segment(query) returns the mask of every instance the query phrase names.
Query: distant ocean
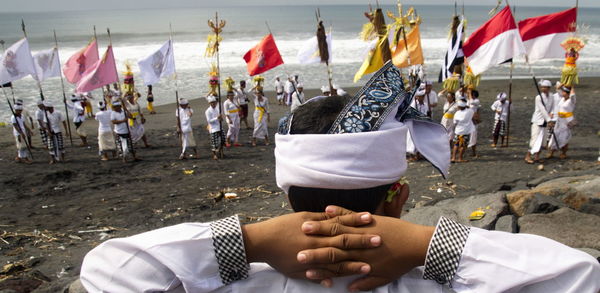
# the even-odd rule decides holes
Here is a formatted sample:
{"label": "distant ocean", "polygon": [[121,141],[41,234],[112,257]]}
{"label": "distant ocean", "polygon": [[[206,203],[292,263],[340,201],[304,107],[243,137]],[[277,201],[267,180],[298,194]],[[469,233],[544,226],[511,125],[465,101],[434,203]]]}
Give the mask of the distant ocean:
{"label": "distant ocean", "polygon": [[[246,7],[170,9],[108,10],[65,12],[14,13],[0,13],[0,37],[8,46],[21,38],[21,17],[26,22],[30,44],[33,52],[54,47],[52,29],[56,30],[58,36],[61,62],[65,62],[69,57],[87,44],[93,36],[93,25],[96,25],[101,55],[109,43],[105,28],[110,26],[115,56],[121,73],[124,69],[124,62],[129,61],[133,64],[138,91],[146,93],[138,73],[137,61],[160,47],[169,38],[169,21],[174,29],[174,49],[181,97],[196,98],[207,93],[208,75],[210,61],[203,57],[208,31],[207,20],[214,17],[215,10],[227,23],[222,33],[221,54],[221,70],[223,78],[230,76],[236,80],[248,79],[242,55],[268,33],[265,21],[269,24],[286,65],[277,68],[265,74],[267,90],[272,90],[272,81],[275,76],[298,73],[306,88],[318,88],[326,83],[326,71],[323,65],[299,65],[296,56],[300,44],[315,34],[315,6],[256,6]],[[356,38],[366,20],[362,13],[368,9],[367,5],[334,5],[319,7],[326,26],[333,28],[333,64],[334,82],[343,87],[353,86],[352,79],[363,60],[367,45]],[[426,60],[425,68],[429,79],[436,81],[447,45],[449,26],[454,10],[453,6],[417,6],[416,10],[423,20],[421,27],[423,49]],[[600,25],[600,8],[580,8],[578,22],[590,27],[584,34],[589,43],[582,52],[578,64],[581,76],[600,76]],[[468,6],[463,10],[468,21],[467,36],[489,18],[488,12],[493,6]],[[33,105],[38,98],[37,89],[33,79],[29,77],[14,83],[16,96],[25,100],[28,105]],[[153,87],[157,104],[171,103],[174,99],[174,84],[172,80],[164,79]],[[538,76],[559,76],[564,60],[547,60],[533,64],[534,70]],[[517,7],[515,15],[517,20],[559,11],[568,7]],[[53,78],[44,82],[43,86],[46,97],[56,102],[62,101],[59,78]],[[484,79],[508,78],[508,66],[501,66],[490,70],[484,74]],[[528,77],[528,71],[522,60],[516,60],[515,77]],[[7,121],[9,116],[3,97],[0,108],[0,121]],[[389,5],[381,8],[397,13],[396,7]],[[97,97],[101,96],[101,90],[96,90],[93,94]],[[74,86],[67,84],[68,95]],[[367,76],[355,85],[360,85],[367,80]]]}

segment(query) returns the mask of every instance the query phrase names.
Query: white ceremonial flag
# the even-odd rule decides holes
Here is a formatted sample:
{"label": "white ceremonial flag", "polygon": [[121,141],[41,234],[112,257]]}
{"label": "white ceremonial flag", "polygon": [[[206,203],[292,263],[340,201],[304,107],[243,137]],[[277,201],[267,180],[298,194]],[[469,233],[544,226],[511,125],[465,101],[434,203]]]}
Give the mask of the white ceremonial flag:
{"label": "white ceremonial flag", "polygon": [[[318,45],[317,37],[314,36],[303,43],[297,55],[298,60],[300,64],[313,64],[321,62]],[[327,46],[328,44],[329,58],[329,63],[333,62],[332,61],[332,34],[328,33],[326,36]]]}
{"label": "white ceremonial flag", "polygon": [[34,64],[36,70],[37,76],[34,75],[34,78],[41,82],[51,77],[59,77],[61,74],[59,57],[57,47],[52,49],[46,50],[39,52],[33,56]]}
{"label": "white ceremonial flag", "polygon": [[20,79],[29,75],[35,76],[36,72],[33,60],[27,39],[23,37],[23,39],[10,46],[4,53],[0,59],[0,84],[4,84],[10,82]]}
{"label": "white ceremonial flag", "polygon": [[172,42],[170,39],[158,50],[149,56],[139,61],[138,64],[145,85],[152,85],[159,81],[161,77],[164,77],[175,73],[175,63]]}

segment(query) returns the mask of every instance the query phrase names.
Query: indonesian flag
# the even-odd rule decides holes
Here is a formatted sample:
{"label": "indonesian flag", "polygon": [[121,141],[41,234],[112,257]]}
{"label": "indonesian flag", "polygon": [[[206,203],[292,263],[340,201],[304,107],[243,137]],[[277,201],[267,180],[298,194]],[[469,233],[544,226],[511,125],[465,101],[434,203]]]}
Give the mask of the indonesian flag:
{"label": "indonesian flag", "polygon": [[564,57],[564,50],[560,44],[576,30],[577,8],[572,8],[564,11],[537,17],[525,19],[519,22],[519,30],[526,49],[530,61],[534,61],[547,58],[560,58]]}
{"label": "indonesian flag", "polygon": [[8,48],[0,58],[0,84],[3,84],[18,80],[29,75],[35,76],[36,72],[28,41],[25,37]]}
{"label": "indonesian flag", "polygon": [[488,69],[514,57],[525,54],[525,49],[509,6],[506,7],[474,32],[465,42],[463,48],[463,52],[469,63],[474,75],[479,75]]}
{"label": "indonesian flag", "polygon": [[84,72],[81,79],[77,85],[76,90],[79,93],[84,92],[88,92],[112,83],[118,82],[118,74],[116,69],[116,65],[111,44],[109,45],[102,59],[100,59]]}
{"label": "indonesian flag", "polygon": [[268,34],[254,47],[247,52],[243,57],[247,64],[247,69],[250,76],[253,76],[267,71],[284,63],[282,58],[277,47],[272,34]]}
{"label": "indonesian flag", "polygon": [[95,38],[90,44],[76,53],[67,60],[63,67],[63,72],[68,82],[73,84],[77,84],[83,76],[84,72],[97,62],[99,58],[98,51],[97,42]]}

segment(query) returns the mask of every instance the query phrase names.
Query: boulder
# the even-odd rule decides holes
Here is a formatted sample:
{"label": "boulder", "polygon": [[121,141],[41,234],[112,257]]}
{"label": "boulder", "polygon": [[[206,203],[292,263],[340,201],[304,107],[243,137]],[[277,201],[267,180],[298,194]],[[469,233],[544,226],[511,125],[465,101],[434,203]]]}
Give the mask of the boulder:
{"label": "boulder", "polygon": [[594,198],[589,201],[581,206],[579,211],[584,213],[591,214],[598,216],[600,216],[600,198]]}
{"label": "boulder", "polygon": [[[466,225],[487,229],[492,229],[499,217],[508,213],[508,205],[505,198],[505,193],[500,192],[487,194],[478,195],[462,198],[456,198],[443,200],[437,203],[433,206],[427,206],[413,209],[403,216],[402,219],[417,224],[433,226],[437,224],[438,219],[442,216]],[[480,209],[486,212],[485,216],[480,220],[470,221],[468,216],[475,210]]]}
{"label": "boulder", "polygon": [[566,204],[559,200],[553,197],[541,194],[536,190],[522,190],[520,191],[514,192],[507,195],[507,201],[512,212],[519,217],[526,214],[539,213],[549,213],[566,206]]}
{"label": "boulder", "polygon": [[498,231],[502,231],[512,233],[517,233],[518,231],[517,217],[513,215],[504,215],[506,216],[501,216],[496,222],[494,230]]}
{"label": "boulder", "polygon": [[519,218],[518,222],[519,228],[519,233],[523,233],[534,234],[550,238],[569,246],[574,247],[584,247],[599,250],[600,246],[600,217],[575,211],[569,208],[562,208],[548,214],[529,214]]}

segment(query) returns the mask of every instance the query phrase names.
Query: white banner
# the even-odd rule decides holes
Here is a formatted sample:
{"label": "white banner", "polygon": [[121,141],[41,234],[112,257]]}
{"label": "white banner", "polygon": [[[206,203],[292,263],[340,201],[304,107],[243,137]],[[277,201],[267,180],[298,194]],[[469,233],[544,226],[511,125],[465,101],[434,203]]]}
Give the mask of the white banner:
{"label": "white banner", "polygon": [[164,77],[175,73],[175,63],[172,42],[170,39],[157,51],[145,58],[139,61],[138,65],[140,69],[141,75],[145,85],[152,85],[159,81],[161,77]]}
{"label": "white banner", "polygon": [[37,76],[33,76],[40,82],[45,80],[51,77],[59,77],[61,74],[60,67],[60,63],[57,48],[46,50],[33,55],[35,69],[36,69]]}
{"label": "white banner", "polygon": [[[298,60],[300,64],[313,64],[321,62],[318,45],[317,37],[314,36],[303,43],[297,55]],[[331,33],[326,35],[326,41],[328,46],[329,56],[329,63],[333,62],[332,61],[332,37]]]}
{"label": "white banner", "polygon": [[23,37],[23,39],[9,47],[4,53],[0,59],[0,84],[4,84],[10,82],[20,79],[29,75],[35,76],[36,72],[33,60],[27,39]]}

